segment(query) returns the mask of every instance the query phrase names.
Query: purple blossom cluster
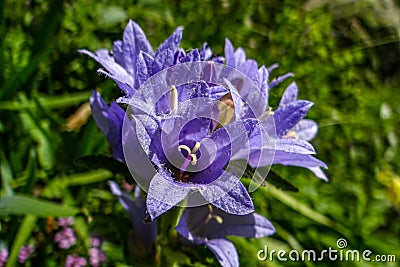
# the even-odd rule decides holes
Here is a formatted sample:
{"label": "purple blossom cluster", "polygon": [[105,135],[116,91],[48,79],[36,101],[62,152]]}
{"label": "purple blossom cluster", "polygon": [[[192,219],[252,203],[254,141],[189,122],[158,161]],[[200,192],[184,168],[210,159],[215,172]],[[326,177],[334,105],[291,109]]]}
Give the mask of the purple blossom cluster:
{"label": "purple blossom cluster", "polygon": [[94,267],[98,267],[102,265],[101,264],[106,262],[106,257],[105,253],[101,250],[101,238],[96,236],[92,236],[90,240],[91,247],[89,251],[90,265]]}
{"label": "purple blossom cluster", "polygon": [[72,254],[67,256],[66,259],[65,267],[82,267],[87,265],[87,262],[85,258],[83,257],[81,257],[76,254]]}
{"label": "purple blossom cluster", "polygon": [[8,249],[4,248],[0,250],[0,267],[6,266],[5,265],[5,264],[7,261],[9,252]]}
{"label": "purple blossom cluster", "polygon": [[[28,258],[29,260],[29,258],[35,250],[34,246],[29,244],[26,244],[22,246],[18,255],[18,262],[21,264],[25,263]],[[7,248],[4,248],[0,249],[0,267],[6,266],[5,265],[8,259],[9,253],[8,249]]]}
{"label": "purple blossom cluster", "polygon": [[[314,103],[298,99],[298,88],[294,82],[287,87],[277,108],[273,109],[268,102],[269,92],[275,86],[294,74],[289,73],[270,81],[270,75],[277,65],[269,67],[259,66],[255,60],[247,59],[243,48],[235,49],[230,41],[226,38],[224,56],[213,57],[211,49],[205,44],[199,49],[186,51],[180,47],[183,28],[179,27],[154,51],[141,28],[134,21],[129,21],[123,34],[123,39],[115,41],[112,51],[101,49],[94,52],[80,50],[100,63],[105,69],[98,70],[115,81],[124,95],[108,106],[98,92],[94,91],[90,99],[93,117],[110,144],[115,159],[127,164],[136,181],[148,192],[145,198],[138,185],[134,189],[134,199],[128,192],[123,192],[115,182],[110,182],[110,189],[130,215],[136,244],[141,245],[144,251],[151,250],[156,240],[157,226],[156,219],[182,202],[191,203],[200,200],[204,201],[203,205],[188,205],[176,226],[177,232],[191,245],[205,245],[213,252],[222,266],[238,266],[238,256],[234,246],[225,236],[258,237],[269,236],[275,232],[273,225],[261,215],[254,212],[253,202],[236,169],[232,169],[232,162],[245,161],[250,168],[266,167],[277,164],[307,168],[320,179],[328,180],[321,168],[327,168],[325,163],[314,157],[315,150],[309,142],[317,134],[318,126],[315,122],[304,118]],[[117,103],[129,104],[129,112],[125,112]],[[153,222],[145,225],[144,220]]]}
{"label": "purple blossom cluster", "polygon": [[73,217],[68,217],[66,218],[61,218],[58,220],[58,224],[61,228],[62,227],[60,231],[55,234],[54,239],[55,243],[57,243],[60,248],[63,249],[67,249],[74,245],[76,242],[76,238],[73,230],[70,226],[74,225],[74,221]]}
{"label": "purple blossom cluster", "polygon": [[18,256],[18,262],[22,264],[23,263],[27,260],[34,251],[34,246],[32,245],[24,245],[21,249]]}
{"label": "purple blossom cluster", "polygon": [[57,222],[58,226],[66,228],[64,227],[67,227],[72,226],[74,223],[74,218],[72,217],[61,217],[63,218],[59,218]]}

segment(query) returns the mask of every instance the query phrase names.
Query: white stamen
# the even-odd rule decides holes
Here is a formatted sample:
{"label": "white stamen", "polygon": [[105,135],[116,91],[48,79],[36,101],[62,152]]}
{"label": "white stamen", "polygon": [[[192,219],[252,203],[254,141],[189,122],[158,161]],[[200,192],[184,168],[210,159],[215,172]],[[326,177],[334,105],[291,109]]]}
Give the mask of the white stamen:
{"label": "white stamen", "polygon": [[218,224],[222,224],[223,223],[223,219],[219,216],[217,215],[213,215],[213,217],[216,221]]}
{"label": "white stamen", "polygon": [[191,154],[191,151],[189,147],[185,145],[179,145],[178,147],[178,151],[182,151],[180,150],[182,149],[186,150],[188,154]]}
{"label": "white stamen", "polygon": [[201,145],[200,142],[196,142],[196,143],[192,150],[192,154],[196,153],[200,146]]}
{"label": "white stamen", "polygon": [[173,84],[171,87],[170,96],[170,104],[171,112],[173,115],[177,115],[178,109],[177,111],[178,103],[178,93],[176,88]]}
{"label": "white stamen", "polygon": [[179,145],[178,147],[178,151],[182,151],[180,150],[183,149],[191,156],[191,163],[192,165],[196,165],[197,161],[197,155],[195,154],[199,148],[200,146],[200,142],[196,142],[196,143],[192,150],[187,146],[185,145]]}
{"label": "white stamen", "polygon": [[218,224],[222,224],[223,222],[223,221],[222,217],[213,214],[213,207],[210,205],[208,205],[209,213],[205,221],[205,225],[206,224],[212,219],[216,219],[215,220]]}
{"label": "white stamen", "polygon": [[268,107],[268,109],[260,118],[261,122],[262,121],[268,117],[269,115],[273,115],[274,114],[274,110],[273,112],[271,107]]}
{"label": "white stamen", "polygon": [[288,131],[284,136],[284,138],[290,138],[295,137],[293,138],[299,139],[299,137],[296,131]]}
{"label": "white stamen", "polygon": [[192,158],[191,160],[191,164],[194,165],[196,165],[197,161],[197,157],[196,154],[190,154]]}

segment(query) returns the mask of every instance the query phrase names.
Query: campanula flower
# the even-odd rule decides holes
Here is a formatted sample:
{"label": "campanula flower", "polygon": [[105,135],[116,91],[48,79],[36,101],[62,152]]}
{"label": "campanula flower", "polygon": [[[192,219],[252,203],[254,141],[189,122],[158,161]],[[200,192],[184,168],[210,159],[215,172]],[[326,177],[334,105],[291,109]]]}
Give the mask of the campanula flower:
{"label": "campanula flower", "polygon": [[231,123],[217,129],[213,129],[212,116],[215,109],[215,101],[202,99],[190,103],[190,113],[184,107],[178,110],[175,116],[162,120],[162,127],[157,127],[157,123],[148,117],[134,116],[137,128],[136,133],[142,146],[148,151],[148,157],[157,169],[149,184],[147,199],[147,208],[152,220],[187,198],[203,198],[208,202],[228,213],[237,214],[248,214],[255,211],[251,199],[239,178],[225,170],[232,156],[246,144],[246,140],[257,124],[256,120],[248,119]]}
{"label": "campanula flower", "polygon": [[79,50],[80,53],[86,54],[98,61],[107,70],[99,70],[99,72],[108,76],[116,82],[128,98],[132,96],[140,85],[151,76],[164,69],[182,61],[190,59],[195,60],[201,56],[204,58],[210,56],[210,51],[205,49],[201,54],[198,52],[193,52],[187,55],[179,49],[180,42],[182,37],[182,27],[178,27],[171,36],[164,41],[155,52],[154,51],[143,31],[138,24],[130,20],[125,28],[123,35],[123,40],[119,40],[115,41],[111,52],[106,49],[99,49],[93,53],[87,50]]}
{"label": "campanula flower", "polygon": [[190,244],[197,245],[205,245],[211,250],[218,260],[221,266],[239,266],[237,251],[234,246],[226,237],[229,236],[236,236],[250,238],[258,238],[272,235],[276,232],[273,226],[266,218],[256,213],[252,213],[247,215],[234,215],[226,213],[219,209],[214,208],[210,205],[206,205],[201,207],[191,208],[187,208],[184,212],[176,228],[179,234],[187,240]]}
{"label": "campanula flower", "polygon": [[[279,65],[275,64],[269,68],[261,67],[257,72],[257,61],[246,59],[245,51],[241,48],[234,49],[230,41],[226,38],[225,51],[226,64],[233,67],[244,73],[257,84],[262,94],[266,99],[265,106],[259,106],[266,112],[261,116],[256,116],[259,111],[251,113],[242,113],[235,111],[236,115],[242,118],[255,116],[261,121],[260,126],[261,130],[255,131],[250,140],[251,154],[249,160],[249,165],[254,168],[268,165],[277,164],[297,166],[306,168],[311,170],[319,179],[328,180],[321,168],[327,168],[326,164],[311,155],[316,153],[314,149],[308,141],[314,138],[318,130],[318,126],[314,121],[305,119],[304,118],[309,110],[313,106],[312,102],[304,100],[297,100],[298,90],[296,83],[290,84],[286,89],[283,95],[278,108],[274,112],[268,105],[268,91],[273,87],[289,77],[293,76],[292,72],[279,77],[270,82],[268,81],[270,73]],[[249,102],[259,100],[252,98],[246,98],[245,88],[242,83],[236,83],[235,89],[242,98],[235,98],[235,102],[254,107],[258,106]],[[240,159],[248,157],[246,153],[242,157],[241,153],[237,153],[233,159]],[[260,136],[263,132],[265,136]],[[235,107],[240,105],[235,104]]]}
{"label": "campanula flower", "polygon": [[[137,166],[133,171],[133,176],[141,176],[145,181],[143,186],[148,193],[147,200],[147,209],[152,220],[181,202],[190,199],[194,194],[228,213],[237,214],[248,214],[254,210],[251,200],[234,172],[226,169],[231,160],[248,160],[248,164],[254,168],[275,164],[300,166],[310,169],[320,178],[326,178],[319,168],[327,165],[312,156],[316,151],[308,142],[314,135],[316,124],[306,120],[302,120],[313,103],[305,100],[290,99],[293,89],[287,90],[277,110],[272,111],[268,103],[269,90],[293,74],[289,73],[269,82],[269,77],[276,64],[268,68],[261,66],[254,60],[246,58],[246,54],[242,48],[235,49],[227,38],[225,44],[225,58],[213,58],[210,50],[205,44],[200,50],[196,49],[186,52],[179,47],[182,36],[181,26],[154,52],[142,30],[136,23],[130,20],[123,34],[123,40],[114,42],[113,53],[106,53],[103,49],[92,53],[85,50],[80,50],[100,62],[108,72],[102,71],[115,80],[126,94],[117,102],[128,104],[132,112],[129,116],[130,125],[124,135],[130,138],[122,138],[123,117],[125,113],[115,103],[108,107],[97,92],[92,94],[91,105],[96,122],[105,134],[113,149],[114,157]],[[177,67],[186,63],[204,61],[207,68],[201,71],[209,74],[194,82],[165,86],[169,80],[177,79],[175,72],[179,73],[179,68],[167,69],[172,66]],[[217,84],[210,81],[218,68],[208,62],[223,62],[222,74],[226,77]],[[203,105],[191,105],[189,110],[178,106],[198,98],[207,99]],[[223,103],[231,110],[226,111],[219,106],[215,107],[216,100]],[[153,90],[149,90],[149,84],[157,83]],[[215,145],[211,148],[206,142],[210,141]],[[241,146],[231,138],[242,141]],[[188,130],[188,124],[196,131]],[[211,192],[215,190],[226,194]],[[248,137],[250,146],[245,141]],[[187,130],[180,131],[183,126]],[[195,67],[192,72],[197,73]],[[207,109],[206,114],[201,113]],[[130,159],[124,159],[128,155]],[[297,137],[292,136],[295,132]]]}
{"label": "campanula flower", "polygon": [[105,136],[111,147],[113,152],[113,157],[119,161],[124,162],[124,158],[122,144],[122,129],[123,119],[125,115],[125,111],[119,106],[116,103],[112,102],[110,106],[107,105],[101,96],[97,91],[93,91],[90,100],[90,104],[94,120],[98,126]]}
{"label": "campanula flower", "polygon": [[[311,120],[305,120],[304,118],[310,108],[312,107],[313,103],[309,101],[301,100],[297,100],[298,90],[296,83],[291,83],[286,89],[283,95],[278,108],[272,114],[275,126],[277,139],[275,154],[273,160],[273,164],[278,164],[296,166],[307,168],[311,171],[319,178],[327,181],[328,179],[321,168],[327,169],[327,165],[311,155],[316,153],[311,145],[308,141],[314,138],[318,130],[317,124]],[[291,149],[281,149],[279,145],[284,143],[289,144]],[[267,119],[262,123],[268,123]]]}

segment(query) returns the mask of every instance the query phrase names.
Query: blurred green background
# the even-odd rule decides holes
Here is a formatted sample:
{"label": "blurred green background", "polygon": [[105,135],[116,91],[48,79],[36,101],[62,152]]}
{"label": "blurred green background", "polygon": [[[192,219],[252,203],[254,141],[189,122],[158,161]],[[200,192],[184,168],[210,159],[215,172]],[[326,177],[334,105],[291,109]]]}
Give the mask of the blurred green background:
{"label": "blurred green background", "polygon": [[[0,210],[0,243],[10,248],[15,261],[20,246],[27,241],[34,241],[37,247],[29,266],[58,266],[61,259],[39,236],[48,215],[61,216],[75,213],[75,227],[82,244],[81,253],[87,246],[89,233],[96,232],[104,237],[108,266],[123,266],[128,253],[123,240],[130,226],[128,216],[108,191],[107,179],[123,179],[104,169],[90,169],[74,164],[74,158],[85,155],[111,155],[108,144],[88,112],[86,103],[93,89],[100,90],[109,102],[121,95],[118,87],[110,80],[95,73],[100,65],[86,56],[77,53],[78,49],[112,48],[112,40],[121,39],[123,30],[129,18],[135,20],[143,29],[152,45],[156,47],[180,25],[185,26],[181,47],[187,49],[199,47],[206,41],[216,55],[222,55],[226,36],[236,47],[243,46],[248,56],[267,66],[278,63],[281,67],[273,72],[273,77],[291,72],[296,75],[271,91],[271,106],[276,107],[286,85],[295,80],[299,86],[299,98],[316,102],[308,116],[320,124],[319,134],[313,141],[320,159],[328,164],[329,183],[318,180],[307,170],[277,166],[272,169],[301,189],[299,193],[290,193],[268,186],[253,193],[256,210],[271,220],[278,232],[270,238],[250,239],[232,238],[238,250],[242,266],[349,266],[399,266],[395,263],[357,262],[262,262],[257,259],[257,251],[268,245],[268,249],[336,249],[337,238],[346,238],[349,249],[370,250],[375,254],[396,255],[398,265],[400,261],[400,159],[399,146],[400,122],[400,0],[327,0],[291,1],[287,0],[203,1],[156,0],[138,1],[77,0],[61,1],[29,0],[23,1],[2,0],[0,4],[0,152],[1,182],[0,197],[20,196],[22,202],[36,198],[69,205],[64,212],[56,208],[29,208],[14,199],[7,209]],[[217,262],[209,251],[199,248],[192,250],[180,247],[181,266],[216,266]]]}

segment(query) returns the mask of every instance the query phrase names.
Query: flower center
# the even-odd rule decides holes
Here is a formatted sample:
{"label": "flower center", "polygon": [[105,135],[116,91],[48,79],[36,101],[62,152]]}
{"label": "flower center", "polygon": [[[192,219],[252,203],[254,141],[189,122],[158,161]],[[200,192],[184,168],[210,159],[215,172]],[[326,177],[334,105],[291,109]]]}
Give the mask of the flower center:
{"label": "flower center", "polygon": [[196,142],[193,148],[191,149],[186,145],[179,145],[178,147],[178,151],[182,152],[180,153],[186,152],[187,154],[186,158],[185,159],[180,168],[179,174],[178,175],[178,179],[181,181],[187,181],[189,177],[189,175],[184,175],[184,173],[188,167],[190,162],[192,165],[196,165],[198,157],[197,157],[196,153],[200,147],[200,142]]}
{"label": "flower center", "polygon": [[[191,150],[188,146],[184,145],[179,145],[178,148],[179,151],[182,152],[182,150],[186,151],[188,154],[185,161],[185,163],[187,159],[193,165],[195,165],[197,162],[197,155],[195,154],[199,148],[200,146],[200,142],[196,142],[195,146]],[[182,168],[180,169],[184,171],[187,168],[182,169]]]}
{"label": "flower center", "polygon": [[208,205],[209,213],[206,218],[205,220],[205,224],[206,224],[212,219],[214,219],[218,224],[222,224],[223,222],[223,218],[218,215],[213,214],[213,208],[210,204]]}
{"label": "flower center", "polygon": [[213,206],[209,204],[207,205],[208,209],[208,212],[205,214],[206,215],[194,223],[194,225],[190,226],[190,228],[191,232],[195,232],[197,234],[202,235],[206,234],[203,232],[208,230],[205,230],[211,226],[207,225],[213,220],[215,220],[215,221],[218,225],[223,224],[224,221],[222,217],[218,215],[214,214]]}

